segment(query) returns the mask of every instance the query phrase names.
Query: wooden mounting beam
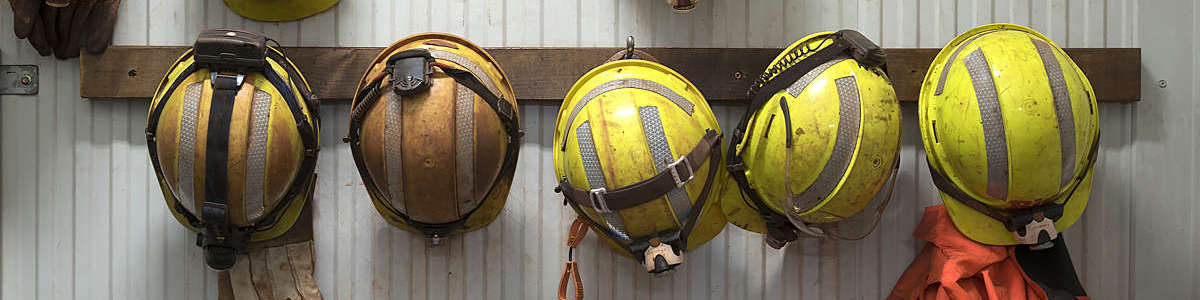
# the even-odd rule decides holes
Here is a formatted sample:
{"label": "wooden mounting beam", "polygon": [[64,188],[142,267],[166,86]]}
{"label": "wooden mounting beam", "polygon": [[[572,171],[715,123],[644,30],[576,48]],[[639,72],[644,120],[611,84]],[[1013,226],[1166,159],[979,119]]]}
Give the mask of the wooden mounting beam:
{"label": "wooden mounting beam", "polygon": [[[487,48],[510,77],[519,100],[560,101],[578,78],[621,49],[617,48]],[[748,85],[782,49],[768,48],[640,48],[694,82],[709,101],[741,101]],[[149,98],[168,67],[187,47],[137,46],[111,46],[105,53],[97,55],[84,53],[81,58],[81,96],[87,98]],[[286,47],[285,51],[304,73],[316,94],[323,100],[346,100],[353,96],[355,86],[366,66],[382,48],[364,47]],[[1132,102],[1140,100],[1141,51],[1137,48],[1067,48],[1067,52],[1089,78],[1099,101],[1112,102]],[[901,101],[916,101],[920,84],[929,65],[939,49],[921,48],[887,49],[889,73]]]}

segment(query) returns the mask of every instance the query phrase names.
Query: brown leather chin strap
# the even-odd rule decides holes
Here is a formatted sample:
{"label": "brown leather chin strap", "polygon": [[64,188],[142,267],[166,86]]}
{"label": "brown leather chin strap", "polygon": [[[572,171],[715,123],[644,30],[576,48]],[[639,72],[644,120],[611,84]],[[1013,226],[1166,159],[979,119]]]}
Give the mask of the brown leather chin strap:
{"label": "brown leather chin strap", "polygon": [[[586,190],[575,188],[565,178],[561,179],[559,186],[563,194],[580,206],[592,208],[601,211],[615,211],[629,208],[658,199],[674,189],[678,188],[692,178],[696,170],[700,169],[714,151],[714,145],[720,142],[720,135],[710,129],[694,148],[680,159],[650,178],[638,182],[621,188],[610,190],[602,189]],[[718,163],[715,159],[712,163]]]}

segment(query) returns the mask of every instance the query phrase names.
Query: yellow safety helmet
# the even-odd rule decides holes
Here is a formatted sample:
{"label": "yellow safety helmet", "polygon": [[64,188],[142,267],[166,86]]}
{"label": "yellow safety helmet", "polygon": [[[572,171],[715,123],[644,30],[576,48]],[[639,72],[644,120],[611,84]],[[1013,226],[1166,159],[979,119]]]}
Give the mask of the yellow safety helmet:
{"label": "yellow safety helmet", "polygon": [[857,32],[850,30],[812,34],[794,43],[777,56],[751,88],[751,105],[735,131],[727,166],[742,195],[723,199],[723,209],[731,223],[748,230],[766,234],[768,244],[776,248],[798,238],[797,231],[810,236],[860,240],[872,231],[892,193],[880,193],[890,178],[894,180],[899,160],[900,130],[900,112],[896,95],[883,67],[886,56],[878,46]]}
{"label": "yellow safety helmet", "polygon": [[957,37],[938,53],[924,79],[920,93],[919,114],[922,137],[934,183],[938,186],[950,216],[959,231],[977,242],[998,245],[1028,244],[1045,245],[1078,219],[1088,202],[1099,136],[1097,107],[1092,87],[1083,73],[1065,53],[1044,35],[1025,27],[1008,24],[992,24],[975,28]]}
{"label": "yellow safety helmet", "polygon": [[704,244],[723,229],[725,220],[716,200],[716,185],[725,175],[719,168],[722,155],[720,129],[714,115],[696,86],[673,70],[634,53],[631,46],[624,55],[591,70],[576,82],[566,96],[556,121],[555,137],[552,147],[555,171],[560,181],[556,190],[562,193],[580,217],[610,245],[621,253],[636,259],[651,273],[660,274],[671,270],[682,263],[682,253]]}
{"label": "yellow safety helmet", "polygon": [[278,238],[292,228],[311,196],[318,148],[318,130],[317,101],[309,94],[309,87],[297,68],[278,49],[266,46],[267,38],[250,32],[218,29],[202,32],[193,48],[182,55],[171,67],[159,84],[151,103],[146,132],[150,157],[168,208],[179,222],[200,235],[198,244],[205,249],[206,263],[216,269],[226,269],[234,264],[234,255],[245,252],[250,243]]}
{"label": "yellow safety helmet", "polygon": [[277,22],[298,20],[321,12],[330,8],[339,2],[339,0],[224,0],[227,6],[235,12],[244,17],[256,20]]}
{"label": "yellow safety helmet", "polygon": [[361,176],[378,212],[393,226],[425,235],[436,245],[442,237],[483,228],[496,218],[506,202],[518,155],[521,133],[514,92],[508,79],[496,61],[483,49],[461,37],[440,33],[425,33],[406,37],[386,48],[371,62],[359,83],[351,111],[348,141]]}

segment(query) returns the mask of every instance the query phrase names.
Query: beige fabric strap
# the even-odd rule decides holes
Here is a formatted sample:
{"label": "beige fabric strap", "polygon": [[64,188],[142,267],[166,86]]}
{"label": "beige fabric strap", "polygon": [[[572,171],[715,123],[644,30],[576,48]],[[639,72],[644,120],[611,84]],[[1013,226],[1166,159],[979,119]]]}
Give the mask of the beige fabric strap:
{"label": "beige fabric strap", "polygon": [[298,243],[258,250],[253,250],[247,255],[239,255],[236,265],[228,271],[228,282],[220,282],[223,290],[229,288],[232,292],[232,299],[227,299],[224,293],[221,298],[225,300],[274,300],[279,299],[302,300],[319,300],[324,299],[317,288],[313,273],[314,269],[313,258],[313,241]]}

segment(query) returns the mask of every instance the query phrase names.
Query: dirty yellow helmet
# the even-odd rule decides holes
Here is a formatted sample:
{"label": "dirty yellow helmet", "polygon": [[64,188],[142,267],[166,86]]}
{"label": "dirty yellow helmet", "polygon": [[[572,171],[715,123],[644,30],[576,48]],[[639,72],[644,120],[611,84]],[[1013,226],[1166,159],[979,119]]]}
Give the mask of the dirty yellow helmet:
{"label": "dirty yellow helmet", "polygon": [[425,33],[406,37],[386,48],[372,61],[360,81],[351,109],[349,143],[361,176],[378,212],[393,226],[425,235],[435,244],[448,235],[479,229],[492,222],[504,206],[513,177],[521,136],[514,93],[507,77],[493,58],[480,47],[458,36],[440,33]]}
{"label": "dirty yellow helmet", "polygon": [[224,0],[227,6],[235,12],[244,17],[256,20],[277,22],[282,21],[289,21],[301,19],[321,12],[330,8],[339,2],[339,0]]}
{"label": "dirty yellow helmet", "polygon": [[234,255],[244,252],[251,243],[278,238],[293,227],[311,195],[318,148],[318,122],[316,100],[309,94],[309,87],[297,68],[277,49],[266,46],[266,38],[249,32],[234,30],[210,30],[202,33],[194,46],[177,60],[160,83],[150,106],[146,131],[150,157],[167,205],[178,221],[201,236],[198,244],[204,248],[207,264],[216,269],[225,269],[233,265]]}
{"label": "dirty yellow helmet", "polygon": [[992,24],[975,28],[957,37],[938,53],[924,79],[920,93],[919,114],[922,137],[934,183],[938,186],[950,216],[958,230],[976,242],[998,245],[1028,244],[1045,245],[1079,218],[1088,200],[1099,136],[1097,108],[1093,90],[1084,74],[1064,52],[1045,36],[1026,27],[1008,24]]}
{"label": "dirty yellow helmet", "polygon": [[751,88],[751,105],[735,131],[727,166],[742,195],[723,199],[723,209],[731,223],[748,230],[766,234],[768,244],[776,248],[798,238],[797,232],[810,236],[858,240],[871,232],[891,195],[890,190],[881,192],[890,178],[894,179],[899,161],[900,123],[899,105],[893,88],[883,69],[885,56],[880,48],[860,34],[851,30],[812,34],[792,44],[776,57]]}
{"label": "dirty yellow helmet", "polygon": [[719,170],[722,155],[720,130],[715,117],[699,90],[690,82],[671,69],[637,55],[630,49],[625,56],[592,69],[576,82],[566,96],[555,124],[555,138],[552,145],[555,173],[560,180],[558,188],[580,217],[614,249],[637,260],[651,273],[660,274],[671,270],[682,263],[682,254],[707,242],[722,230],[725,220],[716,200],[716,184],[725,173]]}

